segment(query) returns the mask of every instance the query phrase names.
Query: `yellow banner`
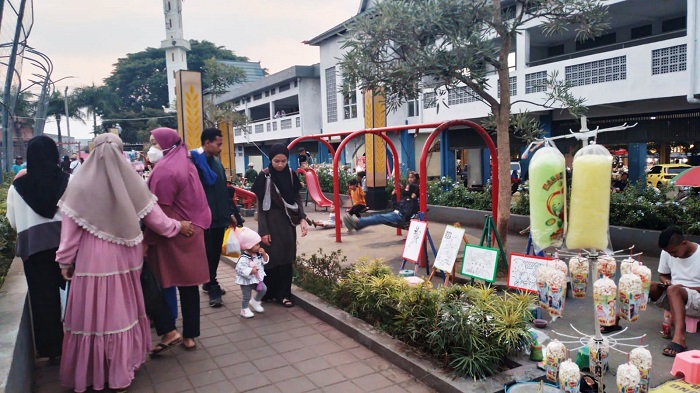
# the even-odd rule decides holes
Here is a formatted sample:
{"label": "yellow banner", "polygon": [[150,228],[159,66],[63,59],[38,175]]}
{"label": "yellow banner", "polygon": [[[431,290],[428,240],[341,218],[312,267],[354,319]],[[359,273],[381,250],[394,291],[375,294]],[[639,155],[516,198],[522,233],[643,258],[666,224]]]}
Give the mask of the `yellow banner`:
{"label": "yellow banner", "polygon": [[681,379],[669,381],[663,384],[658,387],[650,390],[653,393],[700,393],[700,385],[696,385],[690,384],[686,382]]}
{"label": "yellow banner", "polygon": [[230,178],[235,179],[235,160],[234,137],[231,126],[227,122],[222,122],[217,125],[223,136],[223,141],[222,150],[220,154],[220,160],[227,174]]}
{"label": "yellow banner", "polygon": [[[367,187],[385,187],[387,184],[386,169],[386,144],[381,137],[370,134],[365,134],[366,163]],[[374,92],[367,90],[364,94],[365,129],[386,127],[386,112],[384,99],[382,94],[378,92]]]}
{"label": "yellow banner", "polygon": [[190,71],[182,70],[176,72],[176,93],[178,124],[178,131],[190,150],[201,145],[200,137],[203,130],[203,111],[202,90],[201,73],[196,71]]}

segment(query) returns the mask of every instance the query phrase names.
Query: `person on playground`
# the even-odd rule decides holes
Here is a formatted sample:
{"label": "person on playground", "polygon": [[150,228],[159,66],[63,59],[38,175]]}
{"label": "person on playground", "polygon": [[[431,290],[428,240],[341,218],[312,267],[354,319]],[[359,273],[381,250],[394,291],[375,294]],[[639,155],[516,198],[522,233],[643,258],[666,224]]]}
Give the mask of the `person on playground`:
{"label": "person on playground", "polygon": [[[409,172],[407,185],[401,190],[402,194],[402,198],[400,202],[394,202],[394,211],[378,214],[374,214],[367,217],[357,218],[349,215],[343,216],[343,221],[348,231],[359,230],[365,227],[374,225],[385,224],[392,226],[404,226],[410,219],[413,215],[417,214],[419,209],[418,202],[419,189],[418,185],[419,179],[419,174],[415,172]],[[395,194],[396,190],[391,193]]]}
{"label": "person on playground", "polygon": [[324,221],[312,220],[307,217],[306,220],[309,225],[313,225],[315,228],[326,229],[330,229],[335,228],[335,218],[334,207],[332,204],[329,208],[329,216],[328,220]]}
{"label": "person on playground", "polygon": [[[674,327],[672,341],[663,351],[664,355],[674,357],[678,354],[687,350],[685,339],[685,318],[687,314],[693,317],[700,317],[700,264],[700,254],[697,243],[689,241],[679,229],[670,226],[660,234],[658,244],[662,250],[658,270],[661,282],[652,282],[648,299],[671,313]],[[608,327],[602,327],[601,332],[606,333],[621,330],[618,317],[616,324]]]}
{"label": "person on playground", "polygon": [[246,180],[247,185],[251,186],[254,182],[257,177],[258,173],[254,168],[254,164],[249,162],[248,167],[248,168],[245,172],[244,176]]}
{"label": "person on playground", "polygon": [[352,207],[346,210],[350,216],[355,215],[358,219],[361,218],[360,213],[364,212],[367,207],[366,205],[365,194],[360,185],[358,179],[352,178],[348,180],[347,184],[352,203]]}

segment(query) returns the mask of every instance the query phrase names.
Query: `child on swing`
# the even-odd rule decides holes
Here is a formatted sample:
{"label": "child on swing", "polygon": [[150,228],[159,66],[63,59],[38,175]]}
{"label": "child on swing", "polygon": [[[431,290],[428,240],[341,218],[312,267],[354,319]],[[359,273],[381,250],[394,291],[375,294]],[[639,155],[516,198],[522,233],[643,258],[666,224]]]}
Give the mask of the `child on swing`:
{"label": "child on swing", "polygon": [[[251,308],[259,313],[263,313],[264,309],[260,303],[267,290],[263,280],[265,276],[264,267],[269,261],[269,257],[266,252],[260,245],[261,239],[260,235],[251,229],[244,227],[235,232],[238,238],[241,250],[241,254],[236,266],[236,283],[240,285],[242,296],[242,306],[240,315],[244,318],[254,318]],[[253,289],[257,292],[255,298],[251,299]]]}

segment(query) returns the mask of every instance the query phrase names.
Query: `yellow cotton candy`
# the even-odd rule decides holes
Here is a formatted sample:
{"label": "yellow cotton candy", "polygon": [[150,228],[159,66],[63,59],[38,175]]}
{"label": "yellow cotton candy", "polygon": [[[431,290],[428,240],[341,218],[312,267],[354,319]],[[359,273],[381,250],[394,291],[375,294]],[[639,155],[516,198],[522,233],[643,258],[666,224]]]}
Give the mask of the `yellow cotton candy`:
{"label": "yellow cotton candy", "polygon": [[539,249],[543,249],[552,246],[558,247],[562,245],[564,233],[566,229],[566,218],[565,214],[566,196],[565,160],[563,155],[554,147],[544,147],[535,153],[529,167],[530,207],[530,225],[532,240]]}
{"label": "yellow cotton candy", "polygon": [[568,232],[566,240],[567,247],[571,249],[577,249],[581,248],[603,250],[608,246],[608,237],[611,175],[612,167],[612,157],[605,147],[597,145],[590,145],[581,149],[576,155],[573,162],[572,184]]}

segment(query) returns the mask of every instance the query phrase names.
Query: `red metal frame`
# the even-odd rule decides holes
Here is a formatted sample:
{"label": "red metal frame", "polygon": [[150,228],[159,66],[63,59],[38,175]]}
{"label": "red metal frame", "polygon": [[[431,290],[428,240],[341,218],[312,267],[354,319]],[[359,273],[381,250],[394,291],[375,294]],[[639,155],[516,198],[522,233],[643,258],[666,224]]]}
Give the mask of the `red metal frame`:
{"label": "red metal frame", "polygon": [[245,209],[251,208],[254,203],[255,203],[257,196],[252,192],[239,187],[233,186],[235,192],[235,196],[239,197],[243,201]]}
{"label": "red metal frame", "polygon": [[[372,134],[379,136],[388,144],[391,149],[394,160],[394,183],[397,200],[400,200],[400,173],[398,153],[393,143],[384,133],[408,130],[415,130],[417,135],[420,129],[435,128],[430,135],[422,149],[419,166],[419,173],[423,174],[420,178],[420,210],[425,214],[427,210],[427,158],[430,147],[436,138],[445,130],[455,126],[466,126],[477,131],[487,145],[491,156],[492,198],[492,210],[493,218],[497,223],[498,197],[499,186],[498,181],[498,169],[497,150],[490,135],[477,123],[467,120],[454,120],[449,122],[417,124],[359,130],[354,132],[348,131],[324,134],[308,135],[297,138],[287,146],[291,150],[298,143],[303,140],[312,139],[323,142],[333,156],[333,166],[334,200],[336,242],[341,242],[341,231],[340,202],[338,169],[341,153],[349,141],[361,135]],[[336,151],[326,139],[338,136],[345,137],[341,142]],[[401,230],[397,228],[397,234],[401,235]]]}

